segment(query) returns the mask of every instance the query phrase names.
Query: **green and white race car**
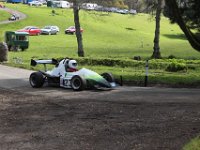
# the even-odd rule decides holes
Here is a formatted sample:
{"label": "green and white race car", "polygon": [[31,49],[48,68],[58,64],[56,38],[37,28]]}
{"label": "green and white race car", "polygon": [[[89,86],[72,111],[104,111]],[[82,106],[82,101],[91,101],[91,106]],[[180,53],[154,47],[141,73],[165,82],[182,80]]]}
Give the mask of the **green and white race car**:
{"label": "green and white race car", "polygon": [[[45,68],[45,71],[40,71],[34,72],[30,75],[29,79],[30,85],[34,88],[39,88],[43,86],[45,82],[46,83],[50,86],[54,86],[66,88],[71,88],[76,91],[79,91],[87,89],[111,88],[117,87],[114,78],[111,73],[104,73],[100,75],[97,73],[88,69],[84,68],[77,70],[77,64],[76,60],[66,59],[64,59],[59,62],[58,61],[54,59],[50,60],[33,60],[32,58],[31,63],[32,66],[36,66],[38,64],[44,64]],[[54,64],[55,66],[52,70],[48,71],[46,69],[46,64]]]}

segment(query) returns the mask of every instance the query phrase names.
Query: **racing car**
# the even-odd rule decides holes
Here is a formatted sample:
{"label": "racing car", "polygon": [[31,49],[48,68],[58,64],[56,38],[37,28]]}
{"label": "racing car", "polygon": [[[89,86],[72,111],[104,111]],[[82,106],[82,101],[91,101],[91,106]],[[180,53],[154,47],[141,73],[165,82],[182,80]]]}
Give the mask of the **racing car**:
{"label": "racing car", "polygon": [[[81,91],[87,89],[95,88],[96,89],[105,88],[109,88],[110,89],[116,87],[116,84],[113,75],[110,73],[105,73],[101,74],[101,75],[91,70],[84,68],[78,70],[77,67],[78,66],[76,60],[72,59],[65,58],[60,61],[55,60],[57,59],[45,60],[31,60],[31,66],[35,66],[39,64],[43,64],[45,68],[45,71],[39,71],[31,73],[30,77],[29,78],[30,85],[34,88],[38,88],[42,87],[46,82],[48,86],[64,87],[63,88],[73,89],[75,91]],[[46,66],[46,64],[52,64],[56,66],[51,70],[47,71]]]}
{"label": "racing car", "polygon": [[7,19],[10,21],[14,21],[19,20],[19,16],[15,14],[13,14]]}

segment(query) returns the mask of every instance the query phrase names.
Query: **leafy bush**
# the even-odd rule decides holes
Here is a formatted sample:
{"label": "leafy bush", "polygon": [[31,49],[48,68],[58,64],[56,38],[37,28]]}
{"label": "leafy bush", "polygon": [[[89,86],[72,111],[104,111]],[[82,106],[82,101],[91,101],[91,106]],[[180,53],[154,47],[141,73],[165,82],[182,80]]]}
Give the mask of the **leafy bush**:
{"label": "leafy bush", "polygon": [[[103,58],[105,59],[101,58],[73,58],[77,60],[79,64],[83,65],[98,66],[111,66],[109,67],[118,66],[123,68],[128,67],[145,67],[145,62],[143,61],[139,61],[128,59],[115,59]],[[58,60],[64,59],[62,58],[58,58]]]}
{"label": "leafy bush", "polygon": [[170,55],[169,54],[168,59],[174,59],[177,58],[173,55]]}
{"label": "leafy bush", "polygon": [[173,62],[171,63],[167,66],[166,71],[172,72],[185,71],[187,70],[187,68],[186,64],[183,63]]}
{"label": "leafy bush", "polygon": [[166,68],[166,67],[169,63],[170,62],[164,61],[161,59],[153,59],[149,61],[149,69],[161,69]]}
{"label": "leafy bush", "polygon": [[[143,61],[138,61],[130,59],[120,59],[102,58],[91,58],[87,57],[83,58],[78,57],[76,58],[68,58],[71,59],[76,59],[80,65],[98,66],[119,67],[124,68],[129,67],[138,69],[145,68],[146,61],[142,60]],[[185,71],[188,69],[196,70],[198,67],[200,63],[200,61],[196,60],[190,61],[192,60],[188,61],[181,59],[153,59],[149,60],[149,69],[153,70],[156,69],[161,70],[165,70],[170,72]],[[56,58],[59,60],[64,59],[62,58]]]}
{"label": "leafy bush", "polygon": [[195,70],[196,70],[197,66],[194,64],[189,64],[187,65],[188,69]]}

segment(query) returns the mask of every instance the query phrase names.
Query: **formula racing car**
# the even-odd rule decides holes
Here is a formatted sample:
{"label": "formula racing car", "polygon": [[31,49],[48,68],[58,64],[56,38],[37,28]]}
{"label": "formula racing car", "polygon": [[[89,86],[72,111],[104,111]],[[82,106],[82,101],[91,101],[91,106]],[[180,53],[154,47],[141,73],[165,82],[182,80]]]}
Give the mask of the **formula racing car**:
{"label": "formula racing car", "polygon": [[[95,89],[104,88],[112,88],[116,86],[116,84],[114,80],[114,78],[111,73],[104,73],[100,75],[97,73],[88,69],[84,68],[83,68],[79,70],[77,68],[77,64],[76,60],[68,59],[63,59],[60,61],[54,60],[56,59],[48,60],[33,60],[32,58],[31,63],[32,66],[36,66],[38,64],[43,64],[45,67],[45,71],[40,71],[34,72],[30,75],[29,79],[30,85],[34,88],[38,88],[42,87],[46,82],[48,86],[54,86],[66,88],[71,88],[76,91],[82,91],[80,90],[95,88]],[[47,72],[46,65],[47,64],[54,64],[55,66],[52,70],[48,71]]]}

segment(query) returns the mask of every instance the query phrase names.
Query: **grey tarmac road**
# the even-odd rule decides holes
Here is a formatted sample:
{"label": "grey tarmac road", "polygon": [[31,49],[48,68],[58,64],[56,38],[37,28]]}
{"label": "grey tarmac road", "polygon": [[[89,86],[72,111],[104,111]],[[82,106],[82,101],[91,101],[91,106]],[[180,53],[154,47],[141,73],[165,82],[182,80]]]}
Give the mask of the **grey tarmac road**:
{"label": "grey tarmac road", "polygon": [[[19,20],[13,21],[5,20],[0,22],[0,24],[6,24],[14,22],[19,21],[26,18],[27,16],[24,14],[16,10],[13,10],[9,8],[0,8],[0,10],[6,11],[11,14],[17,14],[19,16]],[[17,8],[16,7],[16,9],[17,9]]]}
{"label": "grey tarmac road", "polygon": [[191,102],[200,103],[200,89],[174,88],[147,87],[142,87],[126,86],[120,87],[120,86],[113,90],[107,91],[99,91],[89,90],[78,92],[74,92],[73,90],[69,89],[58,88],[45,86],[42,88],[36,89],[38,88],[32,88],[29,83],[29,76],[33,71],[0,65],[0,88],[15,91],[17,91],[33,95],[38,95],[50,97],[73,99],[80,99],[84,97],[84,99],[93,99],[113,101],[126,101],[137,102],[135,101],[144,102]]}

